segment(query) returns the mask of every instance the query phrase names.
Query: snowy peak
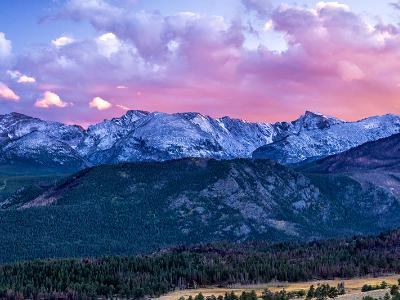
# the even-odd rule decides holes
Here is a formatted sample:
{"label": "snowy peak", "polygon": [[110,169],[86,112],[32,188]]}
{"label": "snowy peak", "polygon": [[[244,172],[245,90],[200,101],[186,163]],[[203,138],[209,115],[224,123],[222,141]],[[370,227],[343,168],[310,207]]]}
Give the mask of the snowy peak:
{"label": "snowy peak", "polygon": [[119,118],[115,118],[111,120],[113,122],[121,126],[129,126],[131,125],[138,120],[150,114],[150,112],[138,110],[128,110],[124,115]]}
{"label": "snowy peak", "polygon": [[291,132],[292,128],[286,124],[286,132],[282,126],[281,122],[278,127],[280,136],[273,143],[262,146],[253,152],[253,158],[262,159],[271,159],[284,164],[293,163],[297,163],[312,158],[319,158],[339,153],[358,146],[365,143],[387,137],[400,132],[400,116],[393,115],[375,116],[355,122],[345,122],[338,119],[312,113],[308,112],[297,120],[291,123],[296,130]]}
{"label": "snowy peak", "polygon": [[[95,165],[124,162],[147,161],[158,161],[190,157],[201,157],[222,159],[245,158],[268,158],[283,163],[298,162],[309,158],[329,155],[341,152],[366,142],[389,136],[400,132],[400,116],[390,115],[373,117],[356,122],[345,122],[336,118],[308,111],[295,121],[272,124],[266,123],[254,123],[228,117],[214,118],[194,112],[176,113],[149,112],[137,110],[131,110],[122,116],[91,125],[87,130],[80,127],[45,121],[16,113],[0,116],[0,155],[14,159],[20,156],[26,160],[43,158],[56,164],[74,161],[84,162],[88,165]],[[13,149],[13,154],[7,155]],[[21,139],[22,143],[15,143]],[[31,134],[36,132],[41,134]]]}
{"label": "snowy peak", "polygon": [[308,111],[306,111],[304,115],[303,115],[298,119],[292,122],[293,126],[299,131],[306,130],[322,130],[330,127],[337,124],[345,123],[344,121],[334,117],[326,116],[322,114]]}

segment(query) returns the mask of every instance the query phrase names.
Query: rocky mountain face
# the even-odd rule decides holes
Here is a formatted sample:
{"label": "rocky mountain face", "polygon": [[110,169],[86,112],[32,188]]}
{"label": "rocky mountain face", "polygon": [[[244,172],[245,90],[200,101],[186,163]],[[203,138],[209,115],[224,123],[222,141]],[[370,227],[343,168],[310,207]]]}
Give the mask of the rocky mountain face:
{"label": "rocky mountain face", "polygon": [[[19,191],[0,206],[0,234],[5,243],[0,243],[0,260],[52,257],[89,256],[98,255],[144,253],[172,246],[224,240],[231,241],[263,240],[276,241],[295,239],[309,239],[380,232],[400,225],[400,204],[397,197],[384,188],[372,184],[366,187],[354,178],[341,174],[334,175],[300,172],[267,160],[219,160],[198,158],[163,162],[154,162],[98,166],[84,170],[51,186],[36,185],[36,189],[25,194]],[[8,224],[13,224],[11,231]]]}
{"label": "rocky mountain face", "polygon": [[0,116],[0,163],[13,163],[21,161],[27,161],[42,166],[56,165],[64,169],[74,165],[76,169],[90,166],[109,163],[144,161],[158,161],[176,159],[186,157],[202,157],[225,158],[250,157],[253,150],[262,145],[272,142],[273,126],[266,123],[251,123],[226,117],[219,119],[215,119],[196,113],[182,113],[172,114],[137,111],[128,111],[123,117],[105,121],[91,126],[86,130],[77,126],[71,126],[53,122],[48,122],[16,113]]}
{"label": "rocky mountain face", "polygon": [[364,172],[375,171],[400,172],[400,134],[396,134],[389,137],[366,143],[360,146],[351,149],[342,153],[330,156],[324,159],[320,160],[313,164],[307,165],[308,171],[316,172],[335,173],[343,173]]}
{"label": "rocky mountain face", "polygon": [[369,142],[341,153],[313,162],[299,165],[297,169],[307,173],[320,174],[328,174],[332,176],[343,174],[352,178],[367,188],[371,186],[378,186],[390,194],[400,199],[400,133],[395,135],[375,141]]}
{"label": "rocky mountain face", "polygon": [[392,115],[371,118],[352,123],[314,113],[308,112],[293,122],[283,122],[272,124],[247,122],[227,117],[216,119],[196,113],[180,113],[172,114],[137,111],[128,111],[124,116],[90,126],[86,130],[78,126],[72,126],[54,122],[49,122],[15,113],[0,116],[0,164],[27,164],[37,167],[44,167],[68,171],[103,164],[144,161],[160,161],[191,157],[198,157],[222,159],[245,158],[251,157],[272,159],[282,163],[295,163],[309,158],[329,155],[344,151],[363,143],[392,135],[400,132],[400,117]]}
{"label": "rocky mountain face", "polygon": [[290,164],[297,163],[312,158],[319,158],[342,152],[370,141],[374,141],[383,138],[400,133],[400,116],[394,115],[388,115],[372,117],[355,122],[346,122],[309,113],[307,113],[298,120],[291,123],[293,130],[286,136],[280,134],[279,138],[275,138],[273,143],[262,146],[253,152],[253,158],[260,159],[269,159],[277,161],[284,164]]}

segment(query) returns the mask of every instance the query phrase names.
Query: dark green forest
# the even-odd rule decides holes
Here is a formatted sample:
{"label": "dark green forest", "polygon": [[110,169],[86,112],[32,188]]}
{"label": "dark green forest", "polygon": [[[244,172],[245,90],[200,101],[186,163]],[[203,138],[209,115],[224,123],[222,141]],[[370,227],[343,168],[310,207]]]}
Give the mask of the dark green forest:
{"label": "dark green forest", "polygon": [[363,237],[356,237],[344,239],[307,242],[290,242],[274,244],[259,242],[236,244],[223,243],[171,249],[145,256],[92,258],[84,259],[54,260],[23,262],[0,266],[0,298],[68,298],[72,299],[117,296],[122,297],[139,298],[164,294],[172,290],[212,285],[226,285],[236,283],[246,284],[268,282],[273,280],[294,282],[315,279],[349,278],[368,275],[378,275],[393,272],[400,272],[400,229],[379,236]]}
{"label": "dark green forest", "polygon": [[[5,263],[36,259],[111,256],[127,256],[145,254],[179,245],[190,245],[223,241],[240,241],[263,240],[277,242],[301,239],[311,240],[374,234],[400,227],[400,203],[396,197],[379,187],[361,184],[352,178],[341,174],[303,174],[273,162],[241,159],[221,161],[205,159],[185,159],[158,163],[138,163],[100,166],[84,170],[70,176],[34,175],[12,176],[6,173],[0,177],[0,263]],[[37,205],[37,198],[45,205]]]}

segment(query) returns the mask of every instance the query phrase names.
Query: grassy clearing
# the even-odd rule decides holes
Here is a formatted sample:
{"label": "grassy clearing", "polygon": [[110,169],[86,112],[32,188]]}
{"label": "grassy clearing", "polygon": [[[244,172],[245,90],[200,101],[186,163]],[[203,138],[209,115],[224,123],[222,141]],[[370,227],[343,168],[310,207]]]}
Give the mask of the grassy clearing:
{"label": "grassy clearing", "polygon": [[[158,298],[158,300],[177,300],[182,296],[186,298],[190,296],[193,297],[201,292],[205,297],[213,295],[218,296],[223,295],[227,292],[235,292],[235,294],[239,295],[244,291],[248,292],[254,290],[255,290],[258,296],[261,296],[263,291],[267,288],[275,292],[284,289],[288,291],[304,290],[308,290],[311,285],[316,285],[324,283],[327,283],[332,286],[336,286],[340,282],[345,282],[346,295],[339,297],[342,299],[360,299],[367,293],[361,293],[361,289],[364,284],[377,285],[384,281],[388,283],[389,285],[398,284],[398,279],[400,275],[396,274],[394,275],[389,275],[377,277],[359,278],[344,280],[336,279],[338,280],[318,280],[306,282],[291,283],[275,282],[265,284],[249,285],[242,285],[220,288],[216,287],[202,288],[190,290],[176,291]],[[384,294],[384,291],[375,291],[373,293]]]}

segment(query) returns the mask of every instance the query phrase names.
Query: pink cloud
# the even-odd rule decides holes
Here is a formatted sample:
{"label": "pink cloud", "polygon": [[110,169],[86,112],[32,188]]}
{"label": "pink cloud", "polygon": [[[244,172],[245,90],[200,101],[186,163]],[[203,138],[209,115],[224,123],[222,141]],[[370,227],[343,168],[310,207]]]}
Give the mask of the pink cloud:
{"label": "pink cloud", "polygon": [[0,99],[2,99],[12,101],[18,101],[20,100],[20,96],[19,96],[12,90],[6,85],[4,83],[0,82]]}
{"label": "pink cloud", "polygon": [[[261,43],[257,49],[251,50],[245,47],[246,29],[239,18],[232,21],[220,17],[186,13],[164,16],[159,13],[136,12],[111,5],[109,2],[98,0],[86,2],[75,0],[69,1],[65,10],[56,17],[89,22],[100,32],[92,39],[69,41],[65,46],[34,49],[26,55],[19,57],[15,68],[36,78],[38,93],[50,90],[61,94],[68,99],[74,99],[74,109],[66,106],[64,112],[72,114],[77,122],[85,123],[120,114],[122,109],[127,108],[173,112],[180,111],[198,111],[215,116],[229,115],[246,119],[272,121],[292,119],[306,110],[314,110],[352,120],[371,115],[387,113],[399,113],[400,75],[400,27],[393,24],[369,24],[347,6],[332,2],[321,2],[313,8],[284,5],[272,9],[266,1],[242,1],[249,9],[256,10],[263,26],[268,21],[273,25],[269,29],[280,32],[286,39],[288,49],[280,53],[268,50],[268,42]],[[101,100],[112,99],[117,103],[102,110],[97,114],[91,113],[88,101],[95,98],[102,94]],[[55,111],[50,113],[56,118],[60,118],[59,114]],[[93,101],[93,108],[99,109]]]}
{"label": "pink cloud", "polygon": [[71,104],[64,101],[56,94],[52,92],[48,91],[46,91],[43,96],[42,98],[38,99],[35,103],[35,107],[42,108],[47,108],[45,109],[52,107],[64,108],[71,105]]}
{"label": "pink cloud", "polygon": [[105,100],[100,97],[96,97],[92,99],[93,100],[89,103],[89,107],[92,108],[94,108],[101,111],[104,110],[106,110],[112,107],[112,105],[109,101]]}

